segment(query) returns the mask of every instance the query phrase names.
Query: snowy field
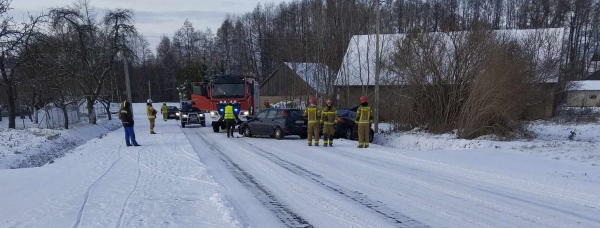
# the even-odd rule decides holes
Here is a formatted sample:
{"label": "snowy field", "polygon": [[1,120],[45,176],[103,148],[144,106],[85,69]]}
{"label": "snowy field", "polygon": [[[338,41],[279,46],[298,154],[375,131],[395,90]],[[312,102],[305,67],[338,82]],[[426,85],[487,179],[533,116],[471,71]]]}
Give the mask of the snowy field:
{"label": "snowy field", "polygon": [[[491,227],[600,227],[600,167],[591,165],[593,160],[555,159],[540,152],[523,153],[519,147],[513,148],[491,140],[478,141],[495,143],[488,146],[473,146],[467,143],[452,145],[452,136],[429,137],[430,145],[405,149],[389,135],[379,135],[377,140],[386,139],[391,147],[375,145],[368,149],[356,149],[356,141],[336,140],[334,148],[306,147],[306,141],[295,138],[280,140],[261,138],[226,138],[225,133],[213,133],[210,127],[192,127],[181,129],[176,121],[157,121],[156,135],[150,135],[143,104],[135,104],[136,134],[141,147],[124,147],[123,129],[93,139],[45,166],[25,169],[0,169],[0,227],[258,227],[262,228],[277,227]],[[554,126],[539,122],[538,139],[513,143],[560,142],[556,148],[578,150],[581,144],[595,143],[596,125],[580,125],[575,140],[562,139],[569,126]],[[424,135],[414,142],[424,143],[428,137]],[[405,135],[398,135],[400,140],[409,141]]]}
{"label": "snowy field", "polygon": [[121,127],[120,120],[115,120],[99,119],[97,125],[91,125],[84,123],[71,125],[69,130],[59,129],[48,129],[38,128],[36,124],[32,123],[28,120],[24,122],[29,122],[24,129],[11,129],[7,128],[8,120],[1,122],[0,133],[0,162],[0,169],[13,168],[20,168],[41,166],[53,161],[56,158],[62,156],[70,150],[85,143],[91,139],[102,136],[107,133],[117,129]]}
{"label": "snowy field", "polygon": [[[399,132],[379,134],[375,136],[374,143],[394,148],[425,151],[436,151],[441,150],[452,151],[470,149],[509,149],[526,153],[538,155],[550,159],[576,161],[585,163],[594,166],[600,166],[600,131],[600,123],[572,124],[566,123],[562,124],[546,121],[535,121],[529,124],[528,128],[533,134],[533,138],[528,140],[524,139],[509,141],[502,141],[493,139],[493,137],[486,136],[472,140],[458,139],[456,134],[443,134],[437,135],[415,130],[406,132]],[[384,132],[391,127],[389,124],[383,124],[380,128]]]}

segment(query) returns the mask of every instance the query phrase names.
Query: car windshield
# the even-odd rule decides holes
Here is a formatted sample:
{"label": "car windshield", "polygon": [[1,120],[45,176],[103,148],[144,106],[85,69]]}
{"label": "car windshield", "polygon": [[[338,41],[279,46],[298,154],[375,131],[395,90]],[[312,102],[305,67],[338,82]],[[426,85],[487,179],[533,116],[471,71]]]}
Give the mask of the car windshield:
{"label": "car windshield", "polygon": [[214,84],[214,86],[212,92],[212,98],[243,98],[245,94],[245,89],[244,84],[239,83],[241,84]]}
{"label": "car windshield", "polygon": [[288,116],[295,117],[299,117],[303,116],[303,112],[300,110],[286,110],[286,111],[288,114]]}
{"label": "car windshield", "polygon": [[205,85],[201,83],[193,83],[192,86],[192,94],[199,95],[204,95],[203,93],[203,89],[201,88]]}

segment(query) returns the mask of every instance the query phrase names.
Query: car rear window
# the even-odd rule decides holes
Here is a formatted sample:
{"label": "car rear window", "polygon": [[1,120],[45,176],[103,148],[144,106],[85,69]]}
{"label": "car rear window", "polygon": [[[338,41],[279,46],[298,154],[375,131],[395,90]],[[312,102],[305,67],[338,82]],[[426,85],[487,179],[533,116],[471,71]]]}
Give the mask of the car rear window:
{"label": "car rear window", "polygon": [[261,112],[255,117],[260,118],[265,118],[267,116],[267,112],[269,111],[263,111]]}
{"label": "car rear window", "polygon": [[266,118],[270,119],[272,118],[276,118],[277,114],[279,111],[277,110],[270,110],[269,113],[268,113]]}
{"label": "car rear window", "polygon": [[303,111],[299,110],[286,110],[286,111],[288,114],[288,116],[293,117],[302,117],[303,115]]}

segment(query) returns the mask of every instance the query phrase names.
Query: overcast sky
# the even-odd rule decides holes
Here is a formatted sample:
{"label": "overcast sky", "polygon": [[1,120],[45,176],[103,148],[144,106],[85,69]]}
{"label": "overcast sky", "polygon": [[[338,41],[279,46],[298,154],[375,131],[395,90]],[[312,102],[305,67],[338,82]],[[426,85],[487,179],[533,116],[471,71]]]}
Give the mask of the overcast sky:
{"label": "overcast sky", "polygon": [[[146,36],[151,45],[151,49],[154,50],[162,35],[172,36],[175,30],[181,28],[185,19],[189,19],[193,24],[194,28],[203,30],[210,27],[214,34],[228,13],[229,14],[237,15],[252,11],[258,3],[279,2],[290,0],[91,0],[91,5],[101,10],[119,8],[134,9],[136,16],[136,26],[139,32]],[[9,13],[18,20],[22,19],[24,15],[28,13],[35,14],[42,12],[47,12],[49,8],[60,6],[72,5],[75,0],[12,0],[11,7],[14,9]]]}

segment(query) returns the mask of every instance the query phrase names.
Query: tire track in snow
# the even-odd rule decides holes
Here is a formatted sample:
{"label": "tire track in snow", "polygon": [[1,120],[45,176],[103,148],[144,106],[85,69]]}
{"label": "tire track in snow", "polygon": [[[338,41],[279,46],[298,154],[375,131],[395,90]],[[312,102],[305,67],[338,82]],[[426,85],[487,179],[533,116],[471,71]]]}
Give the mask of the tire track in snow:
{"label": "tire track in snow", "polygon": [[358,191],[345,189],[334,183],[325,179],[320,175],[312,172],[294,163],[288,161],[270,152],[264,150],[243,140],[241,141],[260,152],[257,154],[271,161],[285,169],[293,173],[306,178],[315,182],[367,208],[382,216],[400,227],[430,227],[422,223],[389,208],[383,202],[370,199],[368,196]]}
{"label": "tire track in snow", "polygon": [[126,154],[129,159],[130,160],[143,168],[148,170],[149,171],[173,178],[174,179],[180,179],[184,180],[191,181],[202,184],[205,186],[210,187],[214,189],[218,188],[218,184],[201,180],[193,178],[180,176],[175,175],[163,172],[159,170],[149,167],[141,162],[137,163],[135,159],[134,159],[128,154]]}
{"label": "tire track in snow", "polygon": [[178,147],[181,149],[183,153],[177,153],[176,151],[177,149],[173,150],[169,149],[165,143],[162,140],[159,142],[161,147],[166,151],[175,156],[184,159],[184,161],[190,162],[194,164],[196,166],[203,169],[206,169],[206,166],[196,159],[197,157],[190,156],[181,145],[181,140],[178,140],[176,134],[172,134],[173,138],[170,142],[177,142],[177,146],[174,147]]}
{"label": "tire track in snow", "polygon": [[[125,211],[129,203],[130,198],[131,198],[137,189],[139,182],[141,174],[141,166],[139,166],[140,162],[141,153],[140,153],[142,149],[139,149],[138,152],[138,156],[137,160],[138,166],[137,165],[138,170],[138,174],[136,178],[136,181],[134,187],[130,193],[128,195],[122,207],[118,221],[116,228],[117,227],[118,228],[122,226],[122,222]],[[127,149],[125,149],[125,151],[128,155]]]}
{"label": "tire track in snow", "polygon": [[[546,213],[553,213],[553,215],[568,215],[572,217],[576,217],[575,221],[596,223],[600,222],[597,218],[584,214],[580,214],[555,206],[551,203],[543,202],[539,202],[534,199],[527,198],[528,191],[521,192],[519,191],[513,192],[509,191],[513,188],[507,184],[495,183],[493,178],[487,178],[481,177],[475,181],[488,182],[503,187],[507,187],[507,193],[501,193],[493,190],[493,186],[483,186],[466,184],[455,181],[460,178],[455,179],[443,178],[430,172],[419,171],[413,168],[409,168],[406,174],[394,169],[399,165],[396,163],[392,163],[386,160],[380,160],[369,157],[362,154],[351,155],[342,150],[334,149],[334,153],[341,156],[349,159],[363,162],[364,164],[356,163],[368,167],[370,166],[377,170],[385,172],[378,167],[384,167],[395,172],[398,177],[402,177],[414,184],[454,197],[458,197],[467,201],[471,201],[475,204],[481,206],[485,205],[487,209],[533,222],[537,222],[544,221],[547,227],[563,227],[565,226],[557,226],[547,217],[541,216],[540,213],[533,214],[529,211],[538,210],[546,210]],[[463,194],[466,192],[471,192],[471,190],[454,190],[434,184],[421,181],[417,179],[413,179],[414,176],[426,179],[434,179],[448,184],[454,186],[459,186],[465,189],[472,189],[477,191],[470,194]],[[420,168],[431,169],[434,171],[439,171],[437,167],[424,166]],[[408,159],[402,159],[401,163],[416,165],[409,162]],[[526,194],[521,197],[515,197],[515,194]],[[447,174],[459,175],[457,173],[451,172]],[[470,179],[466,176],[459,176],[465,178]],[[376,150],[382,152],[386,151]],[[412,167],[411,165],[406,167]]]}
{"label": "tire track in snow", "polygon": [[268,190],[265,187],[258,183],[254,177],[243,169],[221,150],[201,135],[200,132],[195,132],[199,137],[211,150],[228,168],[236,179],[246,187],[262,204],[266,206],[268,210],[272,211],[277,218],[287,227],[294,228],[314,228],[310,223],[277,200],[277,198]]}
{"label": "tire track in snow", "polygon": [[72,228],[78,228],[80,225],[84,215],[85,208],[87,204],[89,197],[91,194],[95,186],[109,173],[116,164],[118,162],[122,159],[121,155],[121,151],[122,145],[120,145],[118,149],[118,152],[119,158],[114,161],[110,167],[106,170],[104,174],[103,174],[87,188],[84,198],[84,200],[79,210],[77,218],[75,223]]}

